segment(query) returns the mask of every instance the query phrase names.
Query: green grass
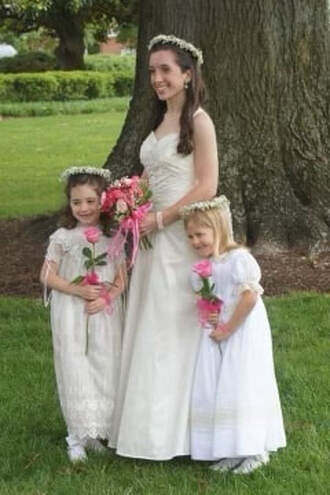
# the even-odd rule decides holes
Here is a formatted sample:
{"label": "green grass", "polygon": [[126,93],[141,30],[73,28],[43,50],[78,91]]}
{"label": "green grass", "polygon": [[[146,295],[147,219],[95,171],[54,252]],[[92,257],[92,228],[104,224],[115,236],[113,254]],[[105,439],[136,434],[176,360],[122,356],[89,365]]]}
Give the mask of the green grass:
{"label": "green grass", "polygon": [[100,113],[76,115],[60,115],[56,116],[14,119],[6,119],[0,122],[0,141],[1,157],[0,180],[0,217],[7,217],[26,216],[56,211],[63,201],[62,186],[58,181],[58,174],[68,166],[89,164],[101,167],[116,141],[125,117],[125,112],[112,111],[108,113]]}
{"label": "green grass", "polygon": [[0,103],[0,114],[4,117],[26,117],[37,116],[64,115],[71,114],[69,115],[112,112],[126,112],[128,107],[128,97],[115,97],[111,98],[104,98],[89,100],[64,101],[36,102],[4,103]]}
{"label": "green grass", "polygon": [[273,456],[269,465],[247,476],[222,475],[207,470],[208,463],[194,462],[186,458],[165,462],[154,462],[121,458],[114,455],[108,458],[90,456],[87,465],[72,467],[66,456],[64,437],[65,429],[57,401],[52,363],[51,338],[47,312],[38,301],[26,299],[0,298],[1,343],[0,354],[1,398],[0,420],[1,436],[0,495],[61,495],[72,494],[93,495],[193,495],[327,495],[330,491],[329,457],[329,380],[330,368],[329,359],[330,295],[293,294],[266,300],[273,330],[275,360],[289,446]]}

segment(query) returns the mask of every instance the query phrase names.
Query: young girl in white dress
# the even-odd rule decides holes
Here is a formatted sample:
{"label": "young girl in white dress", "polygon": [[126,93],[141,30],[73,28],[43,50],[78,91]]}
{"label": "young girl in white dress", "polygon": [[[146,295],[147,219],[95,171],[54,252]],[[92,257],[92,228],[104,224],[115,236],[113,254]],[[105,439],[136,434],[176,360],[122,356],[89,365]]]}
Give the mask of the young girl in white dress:
{"label": "young girl in white dress", "polygon": [[[109,259],[103,258],[106,263],[95,267],[95,271],[100,280],[108,285],[98,284],[92,285],[71,283],[77,276],[86,274],[84,249],[92,246],[86,239],[86,228],[93,226],[100,228],[96,231],[95,256],[107,251],[111,239],[102,233],[106,220],[100,217],[100,205],[101,195],[110,180],[110,171],[91,167],[74,167],[62,173],[62,177],[66,182],[66,194],[68,202],[61,227],[51,235],[45,261],[42,268],[40,278],[43,284],[51,289],[51,324],[53,340],[54,360],[59,399],[67,430],[68,455],[72,462],[83,461],[87,459],[86,448],[101,452],[107,451],[99,439],[109,439],[112,420],[120,363],[122,328],[122,316],[120,294],[124,287],[123,277],[124,273],[123,267],[117,267]],[[88,331],[88,352],[86,348],[87,338]]]}
{"label": "young girl in white dress", "polygon": [[184,233],[183,223],[179,215],[179,208],[192,202],[212,198],[216,193],[218,173],[217,149],[215,132],[212,120],[202,108],[204,93],[201,71],[202,54],[196,47],[174,36],[160,35],[152,39],[149,45],[149,67],[150,81],[155,97],[154,124],[150,133],[142,145],[140,155],[144,169],[143,176],[148,182],[152,193],[153,211],[149,212],[141,223],[141,233],[149,236],[153,249],[139,251],[131,277],[125,323],[120,381],[113,436],[110,443],[119,455],[156,460],[168,460],[178,455],[190,455],[190,437],[189,426],[191,385],[199,337],[198,321],[194,313],[194,296],[189,290],[189,267],[186,260],[193,261],[194,257]]}
{"label": "young girl in white dress", "polygon": [[[197,460],[217,460],[212,469],[222,471],[230,470],[235,473],[248,473],[268,462],[270,452],[286,445],[280,402],[273,365],[271,332],[265,307],[261,298],[263,290],[259,283],[261,276],[260,269],[255,259],[248,250],[236,244],[233,238],[229,202],[223,195],[211,201],[195,203],[182,209],[187,236],[198,257],[210,260],[212,269],[212,280],[215,284],[214,293],[224,303],[220,313],[211,315],[203,330],[196,364],[192,394],[191,416],[191,456]],[[201,279],[197,273],[192,272],[192,283],[196,293],[201,287]]]}

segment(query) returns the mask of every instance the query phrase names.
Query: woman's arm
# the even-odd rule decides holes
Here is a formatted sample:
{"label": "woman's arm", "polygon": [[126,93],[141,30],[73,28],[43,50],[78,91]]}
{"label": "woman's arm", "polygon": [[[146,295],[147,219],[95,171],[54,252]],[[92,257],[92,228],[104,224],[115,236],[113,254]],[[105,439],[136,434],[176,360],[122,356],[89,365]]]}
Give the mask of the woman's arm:
{"label": "woman's arm", "polygon": [[[202,112],[194,118],[194,150],[193,154],[194,160],[195,184],[190,191],[174,204],[162,211],[162,219],[164,225],[168,225],[175,221],[179,218],[179,210],[184,206],[193,202],[211,199],[216,193],[218,181],[218,162],[216,136],[214,126],[212,120],[205,112]],[[141,222],[141,232],[147,234],[158,228],[157,225],[155,214],[151,213]]]}
{"label": "woman's arm", "polygon": [[225,339],[229,337],[241,324],[248,315],[255,305],[257,301],[258,295],[257,293],[251,290],[245,290],[241,295],[238,303],[232,316],[227,323],[219,323],[211,333],[210,336],[215,340],[220,341]]}
{"label": "woman's arm", "polygon": [[96,299],[99,295],[101,288],[97,285],[88,285],[84,286],[72,283],[63,278],[58,275],[58,268],[57,264],[53,261],[45,260],[41,269],[40,278],[41,283],[52,289],[62,292],[66,294],[80,297],[86,300],[92,300]]}

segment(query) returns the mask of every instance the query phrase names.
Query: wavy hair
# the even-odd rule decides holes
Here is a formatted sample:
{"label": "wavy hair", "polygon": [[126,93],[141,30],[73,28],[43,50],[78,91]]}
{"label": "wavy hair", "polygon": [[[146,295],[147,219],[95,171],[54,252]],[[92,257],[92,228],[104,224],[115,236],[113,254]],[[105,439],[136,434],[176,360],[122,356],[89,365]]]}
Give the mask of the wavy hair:
{"label": "wavy hair", "polygon": [[[177,149],[178,153],[185,155],[190,154],[193,150],[193,116],[195,112],[206,100],[206,89],[203,81],[200,67],[190,53],[174,45],[170,44],[157,43],[149,50],[149,58],[152,53],[163,50],[170,51],[174,53],[177,64],[183,73],[191,70],[191,80],[186,90],[185,88],[186,95],[185,102],[183,106],[180,118],[180,134]],[[155,118],[152,129],[155,130],[163,120],[167,107],[166,102],[159,100],[154,93],[154,110]]]}

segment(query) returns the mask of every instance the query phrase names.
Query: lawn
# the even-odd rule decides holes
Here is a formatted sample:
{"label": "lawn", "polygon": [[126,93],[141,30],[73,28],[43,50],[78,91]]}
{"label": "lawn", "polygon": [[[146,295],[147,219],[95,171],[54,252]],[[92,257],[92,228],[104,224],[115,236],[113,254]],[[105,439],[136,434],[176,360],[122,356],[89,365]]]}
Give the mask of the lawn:
{"label": "lawn", "polygon": [[56,211],[63,201],[62,186],[58,181],[58,175],[65,168],[75,165],[88,165],[102,166],[106,158],[116,141],[125,117],[125,111],[102,113],[11,119],[0,120],[0,144],[1,154],[0,181],[0,218],[14,217],[23,215],[28,216]]}
{"label": "lawn", "polygon": [[0,413],[2,460],[0,464],[0,495],[64,495],[68,494],[95,495],[216,495],[325,495],[330,493],[329,454],[329,391],[328,378],[330,373],[328,336],[330,323],[329,295],[300,293],[266,300],[273,330],[275,360],[288,440],[287,448],[274,455],[269,465],[247,476],[222,475],[208,470],[207,463],[193,462],[186,458],[165,462],[154,462],[121,458],[113,455],[106,458],[92,455],[86,465],[72,466],[67,459],[64,440],[65,428],[60,412],[55,391],[48,312],[38,300],[0,297],[1,344],[0,353],[0,366],[2,407]]}

